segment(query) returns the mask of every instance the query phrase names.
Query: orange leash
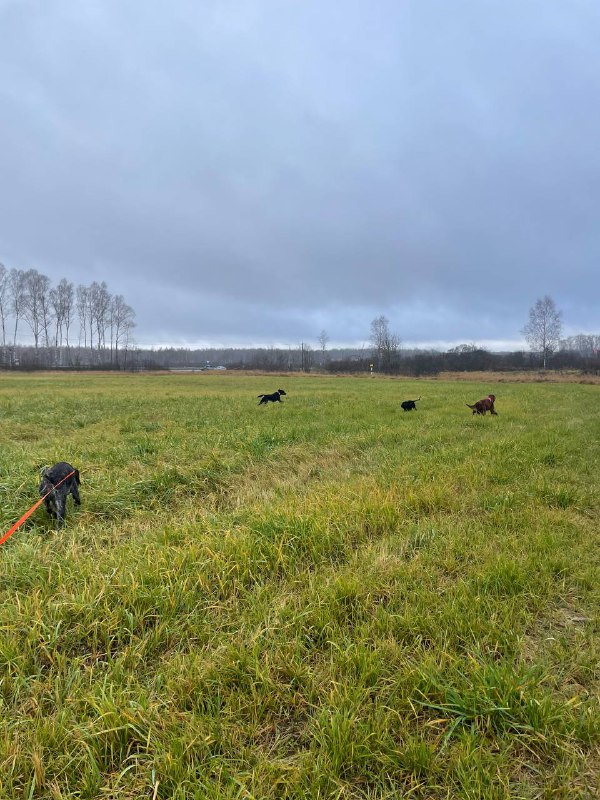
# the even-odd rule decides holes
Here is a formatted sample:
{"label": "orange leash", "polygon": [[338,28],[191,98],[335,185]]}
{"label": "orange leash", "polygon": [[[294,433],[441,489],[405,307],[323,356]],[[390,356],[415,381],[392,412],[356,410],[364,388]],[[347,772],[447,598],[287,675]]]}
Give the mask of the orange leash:
{"label": "orange leash", "polygon": [[73,470],[60,481],[28,510],[4,535],[0,540],[0,545],[2,545],[31,515],[52,492],[66,480],[74,474],[76,470]]}

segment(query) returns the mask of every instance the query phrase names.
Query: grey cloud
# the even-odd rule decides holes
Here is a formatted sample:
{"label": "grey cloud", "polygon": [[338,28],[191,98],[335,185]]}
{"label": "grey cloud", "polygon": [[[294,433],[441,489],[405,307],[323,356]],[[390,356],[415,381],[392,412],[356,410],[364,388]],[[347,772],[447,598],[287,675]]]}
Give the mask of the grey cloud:
{"label": "grey cloud", "polygon": [[113,292],[124,293],[137,312],[139,341],[278,342],[316,336],[324,326],[338,342],[365,339],[372,316],[384,312],[405,340],[517,339],[530,305],[542,294],[551,293],[574,330],[598,329],[600,235],[595,221],[600,193],[598,95],[600,10],[590,2],[562,4],[506,2],[406,3],[196,3],[178,0],[168,5],[72,2],[55,5],[40,2],[0,3],[0,93],[4,122],[0,129],[0,260],[12,266],[35,266],[55,279],[106,280]]}

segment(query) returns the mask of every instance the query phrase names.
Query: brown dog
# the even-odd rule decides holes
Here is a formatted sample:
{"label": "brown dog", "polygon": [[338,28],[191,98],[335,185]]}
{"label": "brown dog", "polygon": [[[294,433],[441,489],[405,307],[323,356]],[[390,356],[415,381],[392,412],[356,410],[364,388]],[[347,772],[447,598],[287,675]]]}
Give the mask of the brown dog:
{"label": "brown dog", "polygon": [[473,410],[473,415],[478,414],[485,415],[488,410],[493,415],[498,415],[494,408],[495,395],[491,394],[485,398],[478,401],[473,405],[467,404],[466,405]]}

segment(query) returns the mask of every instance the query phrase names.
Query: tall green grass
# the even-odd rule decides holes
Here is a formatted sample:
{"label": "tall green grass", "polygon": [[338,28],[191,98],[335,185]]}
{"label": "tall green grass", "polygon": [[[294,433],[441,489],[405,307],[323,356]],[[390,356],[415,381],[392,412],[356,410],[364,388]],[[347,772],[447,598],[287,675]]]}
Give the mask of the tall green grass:
{"label": "tall green grass", "polygon": [[[2,533],[37,499],[38,469],[57,460],[69,460],[82,471],[82,508],[69,507],[66,526],[56,533],[41,508],[0,550],[0,798],[324,798],[588,798],[596,796],[600,766],[599,493],[600,394],[597,386],[388,381],[379,379],[246,377],[231,375],[4,375],[0,377],[0,517]],[[473,417],[465,405],[494,390],[499,417]],[[256,395],[281,385],[289,392],[283,404],[257,408]],[[422,394],[418,412],[403,413],[399,401]]]}

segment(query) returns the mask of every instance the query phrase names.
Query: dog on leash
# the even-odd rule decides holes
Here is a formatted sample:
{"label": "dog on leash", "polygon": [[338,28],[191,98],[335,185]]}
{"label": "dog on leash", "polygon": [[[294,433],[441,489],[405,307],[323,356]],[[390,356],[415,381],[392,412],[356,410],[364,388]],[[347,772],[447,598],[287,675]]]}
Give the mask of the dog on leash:
{"label": "dog on leash", "polygon": [[59,462],[51,467],[46,467],[42,470],[39,491],[40,496],[44,497],[44,504],[49,515],[56,520],[57,531],[61,528],[65,521],[67,497],[71,494],[76,505],[81,503],[79,492],[80,478],[79,471],[67,462]]}
{"label": "dog on leash", "polygon": [[478,414],[485,415],[488,410],[493,415],[498,415],[494,408],[495,395],[491,394],[484,398],[478,401],[474,405],[466,404],[472,411],[473,415]]}
{"label": "dog on leash", "polygon": [[415,400],[408,400],[401,402],[401,406],[404,411],[416,410],[416,402],[420,401],[422,397],[420,397]]}
{"label": "dog on leash", "polygon": [[269,394],[261,394],[256,397],[261,398],[258,405],[265,404],[269,402],[281,402],[281,396],[285,396],[286,392],[282,389],[278,389],[276,392]]}

